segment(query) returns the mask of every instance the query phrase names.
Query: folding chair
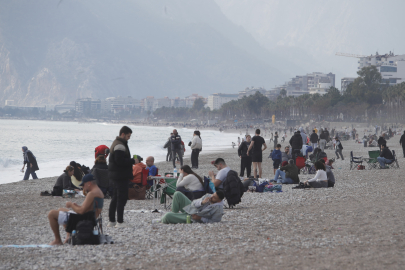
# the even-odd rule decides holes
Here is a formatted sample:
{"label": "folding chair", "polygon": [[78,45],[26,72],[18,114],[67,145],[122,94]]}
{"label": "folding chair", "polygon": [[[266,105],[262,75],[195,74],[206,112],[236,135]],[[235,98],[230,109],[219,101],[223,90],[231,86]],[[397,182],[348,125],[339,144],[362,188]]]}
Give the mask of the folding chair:
{"label": "folding chair", "polygon": [[363,161],[363,159],[360,155],[360,157],[354,157],[353,155],[353,151],[350,151],[350,170],[352,170],[352,169],[357,167],[358,164],[362,165]]}
{"label": "folding chair", "polygon": [[398,169],[400,168],[398,163],[396,155],[395,150],[392,150],[392,153],[394,158],[393,162],[389,163],[391,164],[385,164],[390,168]]}
{"label": "folding chair", "polygon": [[302,157],[298,156],[297,158],[296,156],[295,164],[298,168],[303,174],[307,174],[308,173],[305,161],[306,161],[305,157]]}
{"label": "folding chair", "polygon": [[377,158],[380,154],[380,151],[378,150],[374,150],[372,151],[368,151],[369,157],[370,158],[364,158],[364,160],[365,162],[366,160],[368,167],[369,170],[373,169],[377,169],[379,168],[379,164]]}
{"label": "folding chair", "polygon": [[[160,183],[156,186],[156,190],[154,190],[153,185],[154,180],[145,180],[143,179],[147,179],[149,175],[149,170],[147,169],[143,169],[142,172],[142,182],[147,182],[146,193],[146,199],[148,199],[159,198],[160,196],[159,190],[160,186],[161,183],[159,182]],[[158,170],[157,168],[156,174],[158,177]]]}
{"label": "folding chair", "polygon": [[164,203],[165,210],[171,207],[171,203],[169,204],[167,204],[167,198],[168,196],[171,200],[173,197],[172,197],[176,191],[177,179],[175,178],[169,179],[171,178],[167,179],[166,180],[166,186],[162,189],[162,193],[160,199],[160,203],[162,204]]}

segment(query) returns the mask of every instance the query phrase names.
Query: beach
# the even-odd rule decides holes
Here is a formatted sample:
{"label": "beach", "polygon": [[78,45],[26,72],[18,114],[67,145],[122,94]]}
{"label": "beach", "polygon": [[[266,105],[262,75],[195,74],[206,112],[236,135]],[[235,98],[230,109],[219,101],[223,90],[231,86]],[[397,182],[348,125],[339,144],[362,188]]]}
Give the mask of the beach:
{"label": "beach", "polygon": [[[153,210],[153,200],[137,201],[128,201],[124,219],[131,227],[122,229],[107,228],[109,199],[104,202],[103,217],[104,231],[112,237],[115,243],[111,245],[85,246],[71,246],[67,245],[49,248],[20,248],[0,247],[0,269],[194,269],[280,269],[284,268],[301,269],[402,269],[405,259],[404,222],[404,159],[398,142],[399,135],[388,140],[388,147],[396,151],[400,169],[374,170],[349,170],[351,150],[355,156],[368,157],[367,151],[375,148],[366,148],[352,140],[343,141],[345,161],[337,160],[334,166],[336,184],[334,188],[297,190],[291,185],[283,185],[282,193],[245,193],[240,204],[234,209],[226,209],[221,223],[205,224],[151,225],[152,219],[161,217],[163,213],[140,213],[129,210]],[[47,217],[48,210],[62,208],[68,199],[53,197],[39,197],[40,191],[52,190],[57,176],[0,185],[0,245],[48,244],[54,239]],[[229,148],[219,151],[200,155],[198,174],[208,176],[208,171],[216,169],[210,163],[218,157],[224,158],[230,168],[239,172],[240,162],[236,149]],[[271,161],[267,157],[270,152],[270,146],[263,154],[263,177],[268,178],[274,176]],[[160,173],[173,171],[171,162],[158,162],[157,166]],[[329,158],[335,157],[334,150],[325,150]],[[190,164],[190,152],[186,153],[185,164]],[[84,198],[75,198],[71,201],[81,204]],[[300,175],[302,181],[311,176]],[[62,240],[66,235],[61,228]],[[164,210],[160,204],[159,210]]]}

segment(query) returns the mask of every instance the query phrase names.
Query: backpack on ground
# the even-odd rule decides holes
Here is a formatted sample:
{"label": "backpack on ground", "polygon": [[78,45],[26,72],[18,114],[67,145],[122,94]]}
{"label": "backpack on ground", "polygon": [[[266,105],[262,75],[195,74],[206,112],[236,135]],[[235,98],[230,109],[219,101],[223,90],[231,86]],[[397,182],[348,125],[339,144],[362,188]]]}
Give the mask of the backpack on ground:
{"label": "backpack on ground", "polygon": [[241,202],[241,197],[243,196],[244,192],[244,187],[236,171],[230,170],[228,173],[226,178],[223,182],[223,187],[224,193],[228,203],[229,207],[234,206]]}
{"label": "backpack on ground", "polygon": [[94,224],[93,221],[87,220],[82,220],[77,223],[76,228],[76,234],[72,236],[72,244],[75,245],[96,245],[100,244],[100,241],[99,236],[94,234],[93,232],[94,228]]}

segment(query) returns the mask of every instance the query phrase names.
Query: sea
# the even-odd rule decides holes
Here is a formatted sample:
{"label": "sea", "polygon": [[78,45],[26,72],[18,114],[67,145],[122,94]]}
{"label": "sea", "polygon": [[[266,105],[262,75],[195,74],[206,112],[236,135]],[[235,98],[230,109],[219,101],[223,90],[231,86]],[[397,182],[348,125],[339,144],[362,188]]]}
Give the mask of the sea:
{"label": "sea", "polygon": [[[25,120],[16,120],[0,119],[0,184],[14,182],[22,180],[24,175],[21,171],[23,164],[23,157],[22,146],[27,146],[35,156],[40,170],[36,172],[39,178],[59,176],[72,160],[91,168],[94,163],[94,157],[95,148],[100,145],[110,146],[124,124],[116,124],[96,122],[88,122],[82,123],[72,122]],[[191,152],[187,144],[191,141],[194,130],[185,128],[169,126],[165,127],[139,126],[128,125],[134,133],[128,143],[132,155],[141,155],[145,160],[147,156],[155,156],[155,162],[165,161],[167,151],[163,147],[174,128],[176,128],[186,146],[185,156],[189,156]],[[237,142],[238,133],[222,133],[216,130],[201,130],[201,136],[203,143],[203,153],[221,151],[232,147],[232,142]]]}

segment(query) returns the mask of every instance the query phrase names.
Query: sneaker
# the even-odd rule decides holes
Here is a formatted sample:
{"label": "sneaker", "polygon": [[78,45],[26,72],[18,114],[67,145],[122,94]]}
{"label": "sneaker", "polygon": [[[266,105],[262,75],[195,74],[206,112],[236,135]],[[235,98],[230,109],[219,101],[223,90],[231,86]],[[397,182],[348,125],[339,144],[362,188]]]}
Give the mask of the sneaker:
{"label": "sneaker", "polygon": [[108,227],[114,227],[116,224],[116,222],[109,222],[107,226]]}
{"label": "sneaker", "polygon": [[126,228],[130,226],[126,225],[128,224],[124,222],[122,223],[118,223],[113,227],[118,228]]}

